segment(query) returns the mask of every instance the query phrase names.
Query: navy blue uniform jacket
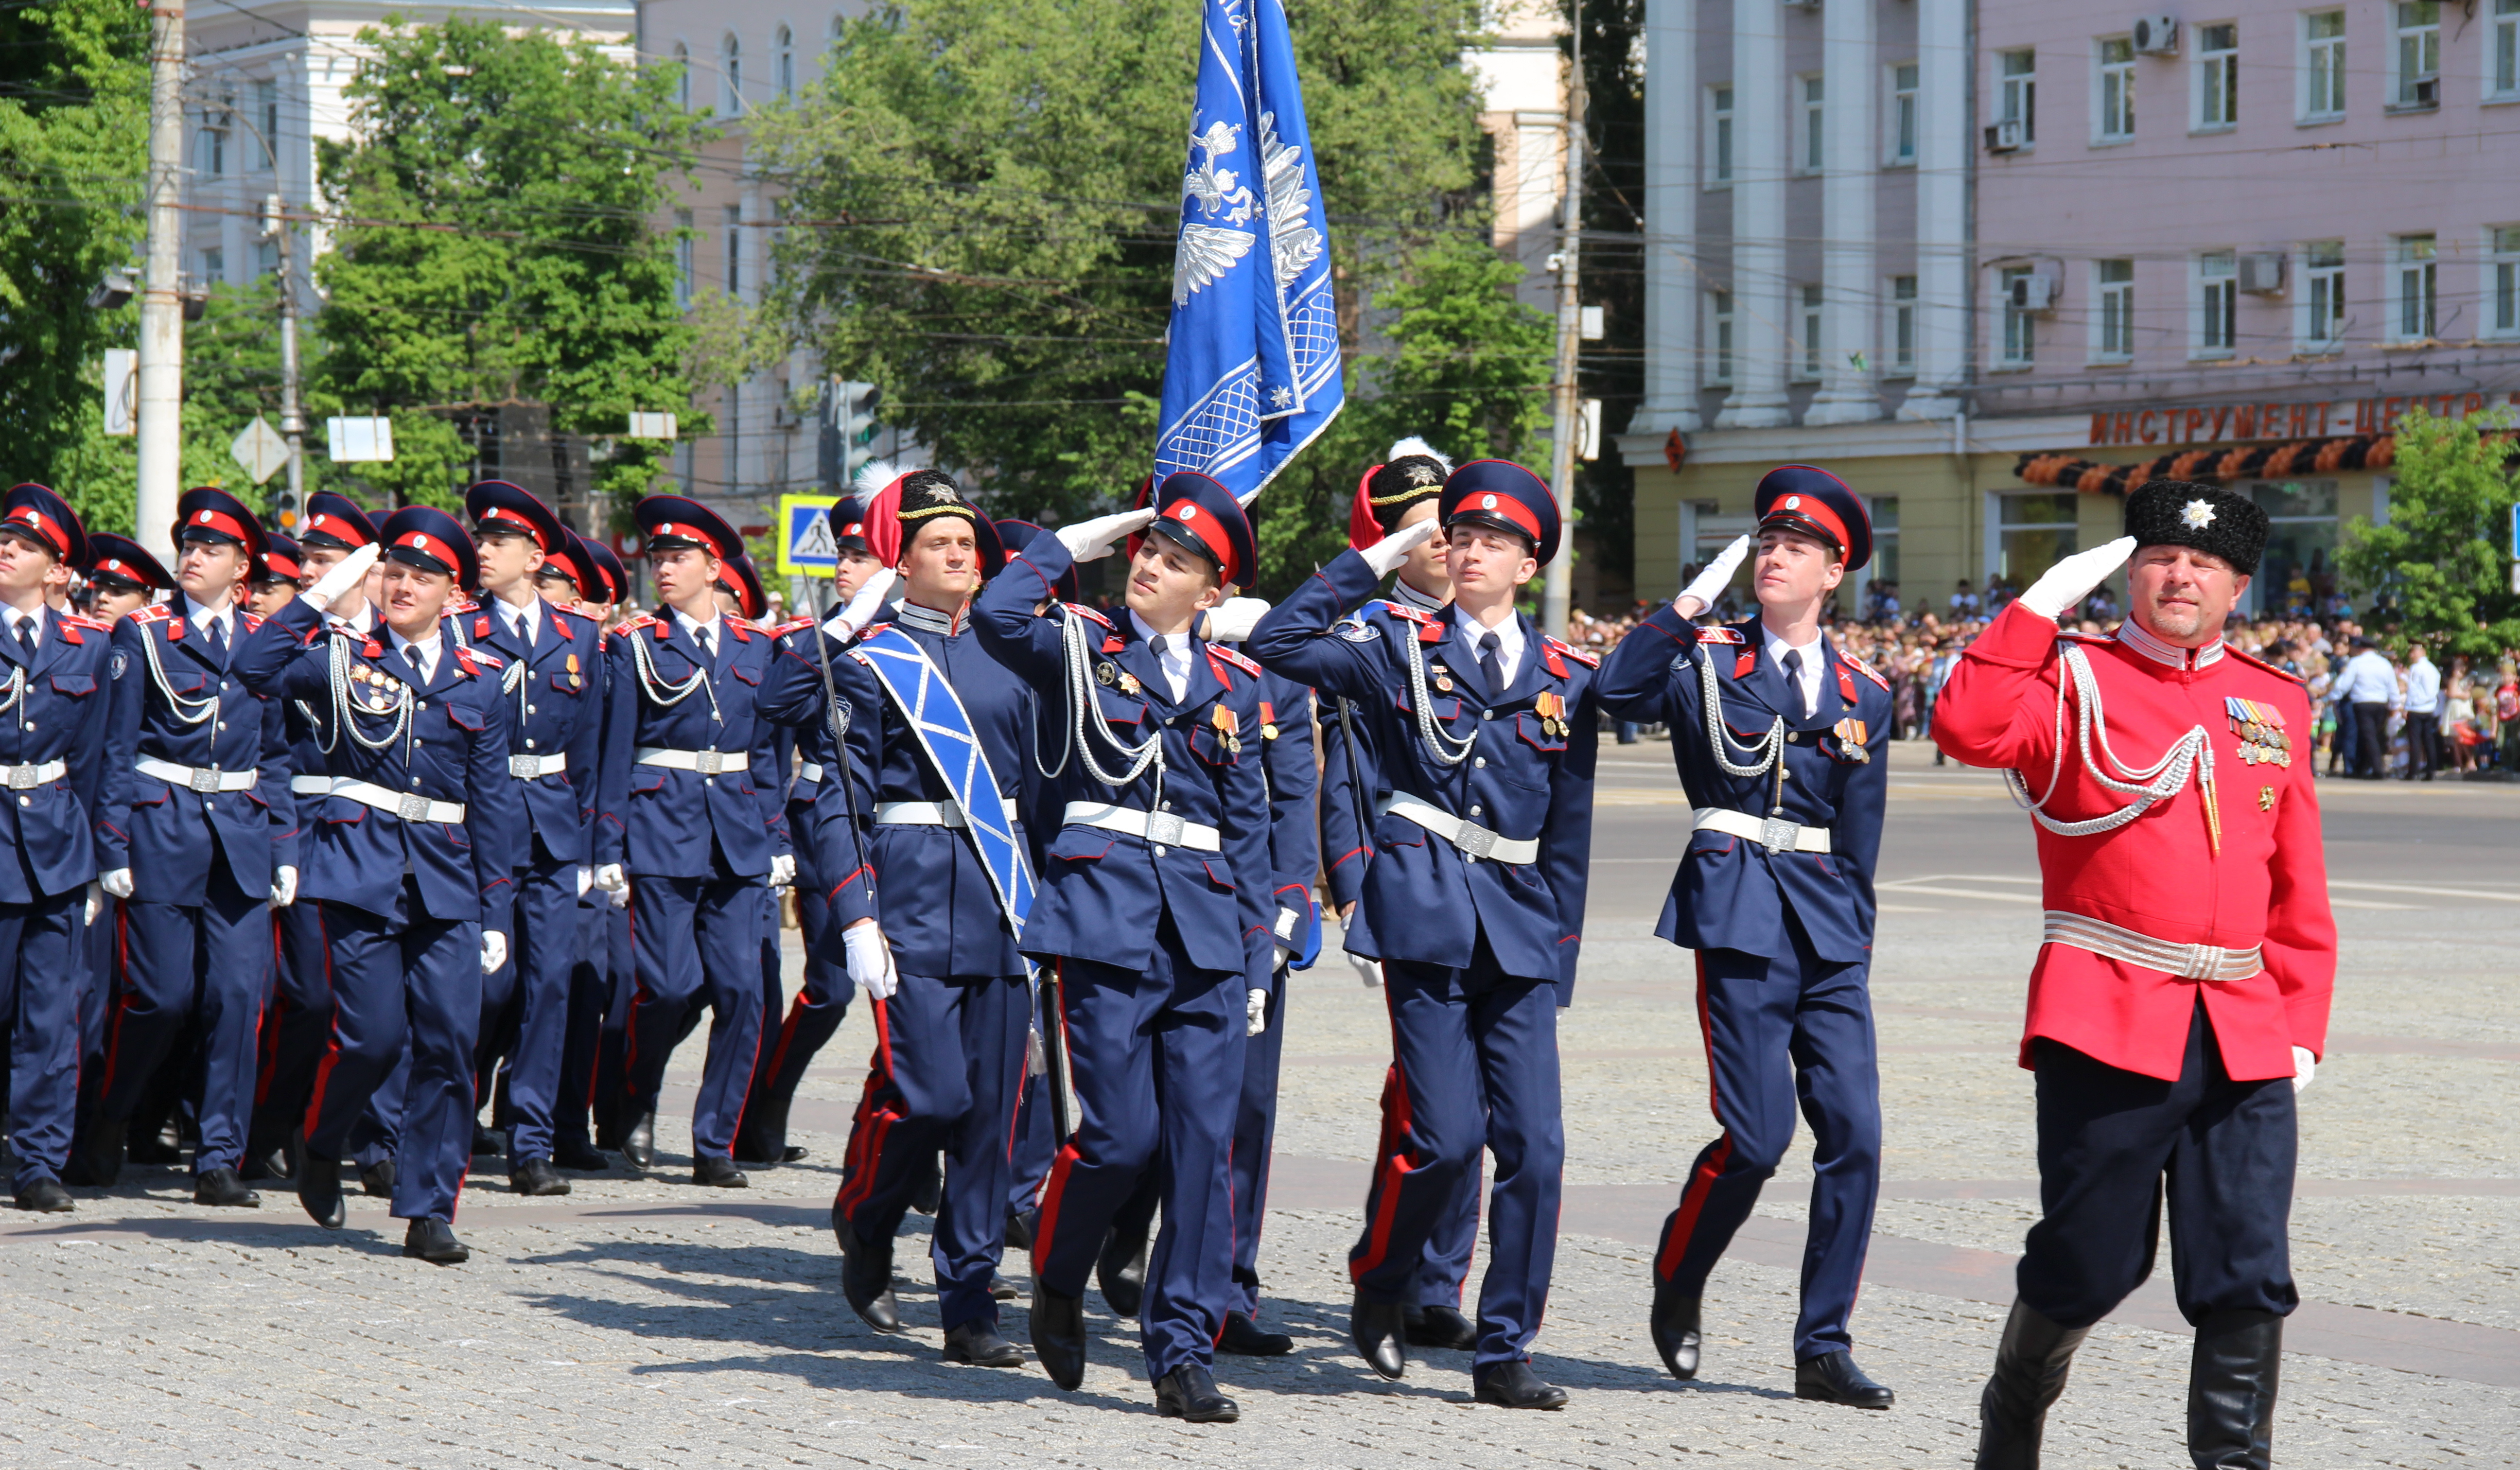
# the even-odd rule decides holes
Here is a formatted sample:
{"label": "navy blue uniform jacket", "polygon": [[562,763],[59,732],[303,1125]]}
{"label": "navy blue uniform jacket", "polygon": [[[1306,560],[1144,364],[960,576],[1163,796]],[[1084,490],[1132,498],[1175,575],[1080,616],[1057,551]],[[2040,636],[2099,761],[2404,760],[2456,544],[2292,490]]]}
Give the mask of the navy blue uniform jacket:
{"label": "navy blue uniform jacket", "polygon": [[[291,755],[282,703],[257,692],[241,666],[269,624],[243,609],[231,609],[231,653],[223,660],[174,608],[161,604],[137,610],[113,624],[111,702],[97,821],[96,862],[102,871],[127,867],[133,873],[133,897],[141,901],[198,905],[203,901],[214,857],[224,859],[235,884],[248,897],[268,893],[274,869],[295,852]],[[190,768],[259,773],[255,786],[240,791],[198,792],[137,772],[136,762],[144,756]],[[152,658],[169,692],[195,709],[216,702],[216,714],[196,724],[178,718],[158,686]]]}
{"label": "navy blue uniform jacket", "polygon": [[[708,879],[720,875],[711,856],[712,838],[732,876],[767,876],[774,856],[790,852],[775,754],[775,726],[761,715],[757,698],[774,657],[772,637],[762,628],[730,614],[720,617],[715,667],[671,613],[635,618],[613,630],[608,648],[608,678],[594,862],[624,865],[631,875]],[[648,747],[694,752],[712,749],[748,758],[747,769],[709,776],[698,771],[636,763],[636,751]],[[651,696],[640,668],[643,651],[658,684],[672,690],[701,676],[686,695],[667,705]]]}
{"label": "navy blue uniform jacket", "polygon": [[97,875],[97,827],[94,816],[102,786],[109,703],[111,634],[107,623],[45,608],[36,653],[29,664],[13,637],[0,637],[0,680],[24,674],[20,700],[0,714],[0,766],[40,766],[58,760],[66,763],[63,777],[0,795],[0,809],[9,813],[4,836],[20,861],[0,867],[0,902],[22,904],[71,891]]}
{"label": "navy blue uniform jacket", "polygon": [[531,865],[538,847],[544,859],[559,864],[591,864],[601,758],[605,692],[603,630],[593,619],[543,601],[535,609],[540,627],[530,649],[510,632],[502,603],[488,602],[466,619],[472,645],[490,649],[506,662],[501,687],[508,702],[513,755],[565,756],[564,769],[518,782],[531,828],[532,841],[518,844],[518,867]]}
{"label": "navy blue uniform jacket", "polygon": [[1321,868],[1321,827],[1317,807],[1322,773],[1315,754],[1313,712],[1315,701],[1311,689],[1264,671],[1261,679],[1262,755],[1270,807],[1270,860],[1273,872],[1273,929],[1278,943],[1300,958],[1311,950],[1312,930],[1319,921],[1313,889]]}

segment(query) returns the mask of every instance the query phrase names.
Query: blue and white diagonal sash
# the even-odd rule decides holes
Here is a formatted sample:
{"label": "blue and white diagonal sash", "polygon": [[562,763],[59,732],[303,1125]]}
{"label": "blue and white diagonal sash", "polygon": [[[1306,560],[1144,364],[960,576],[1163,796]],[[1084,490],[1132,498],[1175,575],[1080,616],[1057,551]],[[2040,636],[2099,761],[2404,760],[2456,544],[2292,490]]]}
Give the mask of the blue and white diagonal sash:
{"label": "blue and white diagonal sash", "polygon": [[869,633],[849,651],[874,673],[919,741],[926,759],[951,790],[968,824],[967,829],[1016,938],[1020,938],[1035,893],[1034,878],[972,724],[950,682],[932,664],[916,642],[894,626],[880,625]]}

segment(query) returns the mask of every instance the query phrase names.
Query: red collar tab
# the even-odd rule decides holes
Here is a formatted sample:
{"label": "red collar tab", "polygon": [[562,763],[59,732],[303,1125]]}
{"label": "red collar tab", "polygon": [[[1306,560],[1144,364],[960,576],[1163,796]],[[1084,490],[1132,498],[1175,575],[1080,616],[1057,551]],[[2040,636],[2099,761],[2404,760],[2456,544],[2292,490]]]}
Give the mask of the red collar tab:
{"label": "red collar tab", "polygon": [[492,628],[491,620],[486,614],[476,619],[473,636],[476,639],[485,639],[491,636]]}
{"label": "red collar tab", "polygon": [[1733,674],[1736,679],[1748,678],[1756,669],[1758,662],[1758,655],[1754,652],[1746,649],[1736,656]]}
{"label": "red collar tab", "polygon": [[1544,638],[1541,646],[1544,663],[1552,677],[1563,680],[1570,677],[1560,654],[1560,650],[1554,640]]}
{"label": "red collar tab", "polygon": [[383,656],[383,648],[380,643],[372,638],[365,642],[362,647],[362,656],[371,659],[378,659]]}
{"label": "red collar tab", "polygon": [[1114,634],[1105,638],[1102,646],[1102,651],[1105,654],[1116,654],[1122,652],[1126,646],[1125,640]]}
{"label": "red collar tab", "polygon": [[67,618],[63,618],[60,630],[61,635],[66,642],[71,645],[82,645],[84,641],[79,630],[79,625]]}
{"label": "red collar tab", "polygon": [[468,646],[458,643],[453,649],[456,661],[467,676],[477,676],[480,671],[474,660],[473,650]]}
{"label": "red collar tab", "polygon": [[1843,699],[1851,704],[1857,700],[1857,694],[1853,674],[1842,658],[1838,667],[1838,685]]}

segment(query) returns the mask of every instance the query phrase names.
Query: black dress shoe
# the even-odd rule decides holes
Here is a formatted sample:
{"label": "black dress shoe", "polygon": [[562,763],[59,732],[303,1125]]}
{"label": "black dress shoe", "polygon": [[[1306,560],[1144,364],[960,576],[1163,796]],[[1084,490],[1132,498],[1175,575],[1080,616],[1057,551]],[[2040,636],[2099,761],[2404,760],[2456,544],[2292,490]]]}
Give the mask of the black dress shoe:
{"label": "black dress shoe", "polygon": [[1891,1390],[1869,1379],[1855,1363],[1850,1352],[1840,1351],[1796,1362],[1796,1398],[1869,1409],[1888,1409],[1896,1398]]}
{"label": "black dress shoe", "polygon": [[610,1156],[581,1138],[557,1140],[550,1162],[559,1168],[581,1172],[608,1171],[612,1166]]}
{"label": "black dress shoe", "polygon": [[290,1177],[286,1151],[274,1150],[263,1153],[247,1153],[242,1159],[239,1172],[244,1181],[254,1182],[286,1180]]}
{"label": "black dress shoe", "polygon": [[1220,1337],[1216,1344],[1216,1352],[1242,1356],[1282,1356],[1292,1352],[1293,1340],[1286,1334],[1265,1331],[1247,1314],[1238,1312],[1229,1312]]}
{"label": "black dress shoe", "polygon": [[345,1205],[340,1184],[340,1163],[301,1153],[296,1171],[299,1199],[307,1214],[320,1225],[328,1229],[340,1229],[345,1222]]}
{"label": "black dress shoe", "polygon": [[394,1191],[397,1175],[395,1159],[387,1158],[360,1169],[360,1179],[363,1191],[367,1196],[391,1199]]}
{"label": "black dress shoe", "polygon": [[16,1192],[16,1207],[22,1211],[49,1213],[71,1212],[74,1208],[74,1202],[63,1184],[55,1180],[46,1179],[35,1180]]}
{"label": "black dress shoe", "polygon": [[988,1292],[994,1301],[1012,1301],[1019,1297],[1022,1290],[1017,1284],[1006,1277],[993,1271]]}
{"label": "black dress shoe", "polygon": [[100,1120],[92,1123],[85,1136],[75,1142],[71,1159],[81,1184],[110,1188],[116,1184],[124,1158],[125,1127],[122,1123]]}
{"label": "black dress shoe", "polygon": [[1398,1380],[1406,1373],[1406,1308],[1401,1304],[1371,1303],[1360,1297],[1354,1300],[1351,1313],[1351,1340],[1356,1349],[1375,1373],[1388,1380]]}
{"label": "black dress shoe", "polygon": [[402,1255],[443,1266],[462,1264],[469,1260],[470,1250],[454,1233],[449,1224],[428,1218],[410,1221]]}
{"label": "black dress shoe", "polygon": [[909,1208],[919,1214],[933,1217],[941,1206],[941,1166],[937,1157],[931,1156],[922,1162],[910,1184]]}
{"label": "black dress shoe", "polygon": [[1699,1369],[1702,1347],[1701,1298],[1682,1294],[1668,1283],[1657,1280],[1649,1326],[1653,1344],[1675,1379],[1693,1380]]}
{"label": "black dress shoe", "polygon": [[846,1221],[836,1221],[834,1229],[840,1239],[843,1259],[842,1281],[844,1295],[852,1310],[869,1325],[881,1332],[898,1332],[903,1324],[891,1284],[892,1259],[889,1239],[879,1247],[868,1244]]}
{"label": "black dress shoe", "polygon": [[1036,1275],[1033,1279],[1028,1332],[1035,1355],[1056,1385],[1072,1392],[1081,1385],[1087,1355],[1087,1341],[1081,1297],[1065,1297],[1050,1289]]}
{"label": "black dress shoe", "polygon": [[1512,1361],[1473,1367],[1474,1395],[1477,1402],[1512,1408],[1552,1410],[1562,1408],[1570,1401],[1565,1389],[1543,1381],[1525,1360]]}
{"label": "black dress shoe", "polygon": [[196,1180],[195,1203],[206,1206],[244,1208],[258,1208],[261,1201],[258,1193],[246,1185],[237,1170],[220,1167],[199,1175]]}
{"label": "black dress shoe", "polygon": [[472,1135],[472,1154],[475,1156],[492,1155],[505,1155],[508,1151],[508,1136],[500,1130],[485,1128],[475,1125]]}
{"label": "black dress shoe", "polygon": [[1158,1411],[1162,1416],[1179,1417],[1190,1423],[1232,1423],[1239,1419],[1238,1404],[1219,1391],[1207,1370],[1194,1364],[1185,1364],[1160,1377],[1154,1385]]}
{"label": "black dress shoe", "polygon": [[1405,1340],[1410,1346],[1454,1351],[1473,1351],[1477,1345],[1478,1333],[1475,1325],[1454,1307],[1438,1306],[1405,1308]]}
{"label": "black dress shoe", "polygon": [[568,1195],[572,1190],[571,1182],[561,1176],[550,1160],[537,1157],[523,1160],[513,1165],[509,1173],[513,1191],[520,1195],[549,1196]]}
{"label": "black dress shoe", "polygon": [[992,1324],[971,1322],[949,1329],[945,1336],[943,1359],[948,1362],[998,1368],[1020,1367],[1025,1360],[1022,1350],[1002,1336]]}
{"label": "black dress shoe", "polygon": [[1038,1211],[1011,1211],[1006,1216],[1004,1242],[1007,1249],[1030,1251],[1032,1244],[1034,1227],[1038,1218]]}
{"label": "black dress shoe", "polygon": [[652,1167],[655,1161],[654,1130],[656,1116],[651,1111],[632,1120],[624,1132],[621,1148],[624,1157],[633,1168],[643,1170]]}
{"label": "black dress shoe", "polygon": [[782,1148],[779,1161],[784,1164],[790,1164],[802,1161],[809,1157],[809,1151],[805,1146],[789,1144]]}
{"label": "black dress shoe", "polygon": [[168,1166],[180,1164],[183,1158],[180,1137],[175,1141],[169,1141],[161,1130],[129,1140],[126,1157],[129,1163],[147,1166]]}
{"label": "black dress shoe", "polygon": [[1106,1237],[1096,1268],[1097,1283],[1112,1313],[1123,1319],[1137,1319],[1143,1306],[1149,1249],[1148,1239],[1142,1235],[1123,1236],[1116,1230]]}
{"label": "black dress shoe", "polygon": [[731,1158],[713,1155],[695,1156],[692,1182],[697,1185],[725,1188],[748,1188],[748,1177],[737,1167]]}

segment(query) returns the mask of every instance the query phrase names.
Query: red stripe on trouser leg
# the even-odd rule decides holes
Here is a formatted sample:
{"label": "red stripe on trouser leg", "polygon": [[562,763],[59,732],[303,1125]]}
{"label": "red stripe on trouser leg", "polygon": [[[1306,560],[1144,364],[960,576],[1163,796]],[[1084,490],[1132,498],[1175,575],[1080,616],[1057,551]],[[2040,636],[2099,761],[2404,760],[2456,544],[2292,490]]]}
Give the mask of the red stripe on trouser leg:
{"label": "red stripe on trouser leg", "polygon": [[1384,1121],[1376,1168],[1369,1193],[1369,1225],[1367,1235],[1351,1258],[1350,1271],[1352,1282],[1378,1268],[1387,1256],[1399,1193],[1407,1176],[1423,1165],[1413,1161],[1407,1143],[1412,1121],[1405,1068],[1398,1062],[1399,1043],[1396,1005],[1390,985],[1384,987],[1386,1009],[1391,1021],[1395,1061],[1386,1072]]}
{"label": "red stripe on trouser leg", "polygon": [[[1029,1253],[1038,1275],[1040,1265],[1051,1257],[1063,1191],[1071,1169],[1081,1157],[1073,1136],[1061,1140],[1043,1189]],[[1071,1058],[1063,967],[1063,958],[1054,958],[1054,991],[1058,1002],[1055,1018],[1060,1035],[1060,1055]],[[1055,1089],[1062,1085],[1055,1070],[1049,1084]]]}
{"label": "red stripe on trouser leg", "polygon": [[115,972],[126,981],[121,994],[114,997],[109,1027],[104,1070],[100,1088],[101,1094],[110,1095],[113,1088],[120,1034],[130,999],[128,987],[128,909],[126,901],[117,903],[115,918]]}
{"label": "red stripe on trouser leg", "polygon": [[1713,1185],[1724,1171],[1732,1147],[1729,1132],[1705,1155],[1685,1188],[1680,1205],[1672,1217],[1654,1264],[1658,1279],[1669,1280],[1675,1273]]}
{"label": "red stripe on trouser leg", "polygon": [[902,1115],[877,1105],[877,1098],[891,1078],[888,1004],[882,997],[869,999],[876,1031],[876,1045],[870,1058],[870,1072],[863,1089],[846,1152],[843,1181],[834,1198],[834,1209],[844,1218],[850,1218],[872,1191],[886,1134]]}
{"label": "red stripe on trouser leg", "polygon": [[[337,1003],[325,1054],[318,1065],[306,1111],[301,1121],[301,1133],[310,1137],[316,1133],[330,1077],[340,1053],[340,1014]],[[333,977],[333,959],[323,910],[319,904],[316,913],[319,940],[323,948],[326,990],[328,998],[336,998],[337,992]]]}

